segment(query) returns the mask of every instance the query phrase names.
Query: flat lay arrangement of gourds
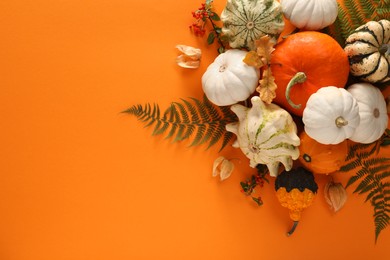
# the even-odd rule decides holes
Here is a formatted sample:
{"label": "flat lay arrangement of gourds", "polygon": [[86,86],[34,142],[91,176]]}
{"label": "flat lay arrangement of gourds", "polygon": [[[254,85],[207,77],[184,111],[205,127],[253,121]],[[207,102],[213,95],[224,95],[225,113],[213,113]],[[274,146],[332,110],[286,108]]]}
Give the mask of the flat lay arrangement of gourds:
{"label": "flat lay arrangement of gourds", "polygon": [[[288,235],[293,233],[300,219],[302,211],[314,202],[318,188],[315,178],[317,174],[331,175],[337,172],[344,172],[351,175],[349,181],[344,185],[332,179],[325,187],[325,198],[333,211],[339,211],[346,201],[346,187],[355,186],[355,193],[364,194],[374,208],[375,242],[379,235],[390,223],[390,132],[388,125],[390,82],[390,0],[228,0],[219,16],[213,9],[211,0],[207,0],[194,15],[205,27],[207,21],[213,25],[207,41],[219,45],[217,57],[206,69],[200,81],[204,94],[203,100],[194,98],[173,103],[168,109],[162,112],[157,104],[135,105],[123,112],[136,116],[148,126],[154,126],[153,135],[164,134],[175,141],[190,140],[190,146],[205,144],[209,147],[221,143],[220,151],[230,144],[242,151],[251,167],[258,170],[255,184],[274,178],[276,195],[281,205],[289,210],[293,225]],[[177,64],[185,68],[198,68],[201,50],[192,47],[180,45],[178,49],[183,52]],[[213,164],[213,175],[226,179],[234,169],[233,163],[220,155]],[[248,195],[253,187],[243,182],[242,186]],[[286,23],[294,30],[285,33]],[[195,24],[198,33],[206,29]]]}

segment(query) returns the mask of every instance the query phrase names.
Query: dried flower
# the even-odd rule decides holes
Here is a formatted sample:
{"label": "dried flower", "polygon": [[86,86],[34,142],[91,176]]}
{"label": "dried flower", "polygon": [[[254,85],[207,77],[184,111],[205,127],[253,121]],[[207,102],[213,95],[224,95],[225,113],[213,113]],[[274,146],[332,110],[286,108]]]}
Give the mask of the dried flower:
{"label": "dried flower", "polygon": [[182,45],[177,45],[176,47],[182,54],[177,57],[176,61],[179,66],[185,68],[198,68],[200,64],[201,52],[201,50],[190,46]]}
{"label": "dried flower", "polygon": [[347,199],[347,193],[345,189],[341,183],[336,183],[332,180],[326,184],[325,187],[324,194],[326,201],[330,206],[333,211],[336,212],[340,210],[344,205]]}
{"label": "dried flower", "polygon": [[228,178],[231,174],[234,169],[234,164],[229,160],[222,156],[220,156],[214,161],[213,168],[213,177],[215,177],[218,175],[220,175],[221,182],[222,181]]}

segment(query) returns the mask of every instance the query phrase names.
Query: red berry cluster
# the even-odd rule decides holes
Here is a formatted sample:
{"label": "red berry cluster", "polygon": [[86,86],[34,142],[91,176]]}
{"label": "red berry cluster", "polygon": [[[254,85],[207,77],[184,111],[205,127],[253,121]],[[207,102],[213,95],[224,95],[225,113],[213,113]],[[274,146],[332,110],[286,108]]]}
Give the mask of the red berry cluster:
{"label": "red berry cluster", "polygon": [[190,29],[192,30],[196,37],[197,36],[204,36],[206,32],[206,30],[205,30],[203,25],[199,25],[198,23],[192,23],[194,24],[190,25]]}
{"label": "red berry cluster", "polygon": [[204,28],[208,18],[212,17],[214,14],[211,10],[211,6],[207,5],[204,3],[202,3],[200,9],[199,7],[196,11],[192,12],[192,16],[196,19],[196,22],[192,23],[193,24],[189,26],[190,28],[196,36],[204,36],[206,32],[205,28]]}
{"label": "red berry cluster", "polygon": [[255,189],[256,187],[261,188],[264,186],[264,183],[266,180],[264,176],[264,173],[260,172],[258,174],[254,175],[251,176],[251,178],[245,181],[240,183],[242,188],[241,191],[242,192],[246,195],[251,197],[253,201],[255,201],[259,206],[263,204],[262,198],[259,196],[256,197],[252,195],[255,191]]}

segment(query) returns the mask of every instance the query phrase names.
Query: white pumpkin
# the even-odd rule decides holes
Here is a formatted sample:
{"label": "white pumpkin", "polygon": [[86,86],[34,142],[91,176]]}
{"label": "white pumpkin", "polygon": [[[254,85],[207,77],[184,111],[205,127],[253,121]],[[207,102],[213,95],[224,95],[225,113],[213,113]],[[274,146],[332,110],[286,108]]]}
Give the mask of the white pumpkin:
{"label": "white pumpkin", "polygon": [[359,109],[357,101],[346,89],[330,86],[319,89],[316,93],[312,94],[308,100],[304,110],[302,119],[304,124],[304,129],[307,134],[318,142],[324,144],[337,144],[352,136],[354,133],[360,122]]}
{"label": "white pumpkin", "polygon": [[246,100],[255,90],[258,85],[260,74],[259,70],[252,66],[249,66],[243,62],[247,52],[242,50],[232,49],[219,55],[212,64],[211,63],[202,77],[202,85],[204,93],[211,102],[219,106],[225,106],[234,104],[238,102]]}
{"label": "white pumpkin", "polygon": [[271,176],[277,176],[280,162],[284,165],[286,171],[291,170],[293,163],[299,156],[299,151],[298,147],[300,143],[300,139],[297,135],[297,128],[290,114],[285,110],[274,104],[266,104],[257,96],[251,97],[252,107],[250,108],[238,104],[232,105],[231,110],[238,116],[239,122],[226,125],[226,130],[237,135],[237,139],[233,145],[235,147],[240,148],[243,153],[250,159],[250,166],[255,167],[259,164],[265,164],[268,168]]}
{"label": "white pumpkin", "polygon": [[223,24],[222,31],[224,36],[228,39],[230,47],[235,48],[245,48],[251,50],[256,50],[255,41],[266,35],[276,39],[284,29],[284,23],[282,9],[280,3],[276,0],[227,0],[226,6],[222,12],[220,17]]}
{"label": "white pumpkin", "polygon": [[359,108],[360,119],[360,123],[355,132],[349,139],[355,142],[364,143],[371,143],[379,139],[383,134],[387,128],[388,121],[387,108],[386,103],[384,97],[379,89],[372,85],[368,83],[357,83],[348,87],[348,91],[357,101]]}
{"label": "white pumpkin", "polygon": [[298,28],[302,29],[311,30],[318,30],[322,29],[327,26],[333,24],[337,17],[338,13],[338,5],[336,0],[281,0],[282,9],[285,16],[292,24]]}

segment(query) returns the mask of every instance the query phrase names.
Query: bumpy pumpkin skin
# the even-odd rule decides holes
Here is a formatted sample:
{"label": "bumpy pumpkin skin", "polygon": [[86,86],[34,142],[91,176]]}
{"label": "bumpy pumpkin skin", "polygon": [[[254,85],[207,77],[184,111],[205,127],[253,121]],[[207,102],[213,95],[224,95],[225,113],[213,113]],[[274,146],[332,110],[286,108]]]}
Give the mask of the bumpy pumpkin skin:
{"label": "bumpy pumpkin skin", "polygon": [[344,49],[348,56],[351,65],[350,70],[351,74],[360,79],[367,82],[375,83],[379,82],[380,83],[388,82],[390,79],[390,21],[386,20],[381,20],[379,21],[371,21],[357,28],[346,40],[346,45]]}
{"label": "bumpy pumpkin skin", "polygon": [[281,206],[285,207],[289,209],[289,214],[290,218],[294,221],[299,221],[301,217],[302,210],[310,206],[313,202],[315,197],[315,193],[308,189],[304,189],[303,193],[297,188],[293,189],[288,193],[285,188],[282,187],[277,190],[276,194]]}
{"label": "bumpy pumpkin skin", "polygon": [[284,28],[284,23],[281,5],[278,1],[274,0],[228,0],[224,9],[221,14],[220,18],[223,23],[222,32],[228,39],[230,47],[235,48],[245,48],[249,50],[256,50],[255,41],[265,35],[267,35],[276,39],[280,35]]}
{"label": "bumpy pumpkin skin", "polygon": [[230,108],[237,116],[240,122],[228,124],[226,130],[237,135],[237,139],[233,146],[240,149],[250,160],[250,166],[255,167],[259,164],[263,164],[267,165],[271,176],[277,177],[278,173],[279,164],[282,163],[287,171],[291,170],[293,163],[299,156],[299,151],[298,147],[300,143],[300,139],[297,135],[297,128],[290,114],[276,105],[272,103],[268,105],[263,102],[258,96],[254,96],[251,100],[252,104],[251,108],[236,104]]}
{"label": "bumpy pumpkin skin", "polygon": [[[348,58],[342,47],[331,37],[323,33],[310,31],[292,34],[275,46],[271,61],[271,69],[277,85],[275,103],[281,106],[288,111],[298,116],[302,116],[306,103],[310,96],[320,88],[327,86],[334,86],[341,88],[345,88],[349,75],[349,63]],[[286,98],[286,88],[290,80],[299,72],[304,72],[307,78],[304,83],[299,83],[292,87],[290,94],[290,99],[296,104],[302,104],[299,109],[291,107]]]}
{"label": "bumpy pumpkin skin", "polygon": [[289,209],[290,217],[294,222],[298,222],[301,216],[301,212],[312,204],[316,195],[318,189],[318,185],[315,181],[314,175],[309,171],[301,167],[299,167],[289,172],[284,171],[276,177],[275,182],[275,186],[276,194],[277,198],[282,206]]}
{"label": "bumpy pumpkin skin", "polygon": [[328,174],[337,171],[345,162],[348,152],[348,147],[347,140],[335,145],[328,145],[322,144],[316,141],[309,136],[303,131],[302,131],[299,136],[301,140],[301,143],[299,147],[300,153],[299,160],[303,166],[305,168],[309,170],[315,174]]}
{"label": "bumpy pumpkin skin", "polygon": [[282,9],[285,16],[290,22],[298,28],[309,30],[319,30],[331,24],[336,20],[338,12],[338,5],[336,0],[281,0]]}

